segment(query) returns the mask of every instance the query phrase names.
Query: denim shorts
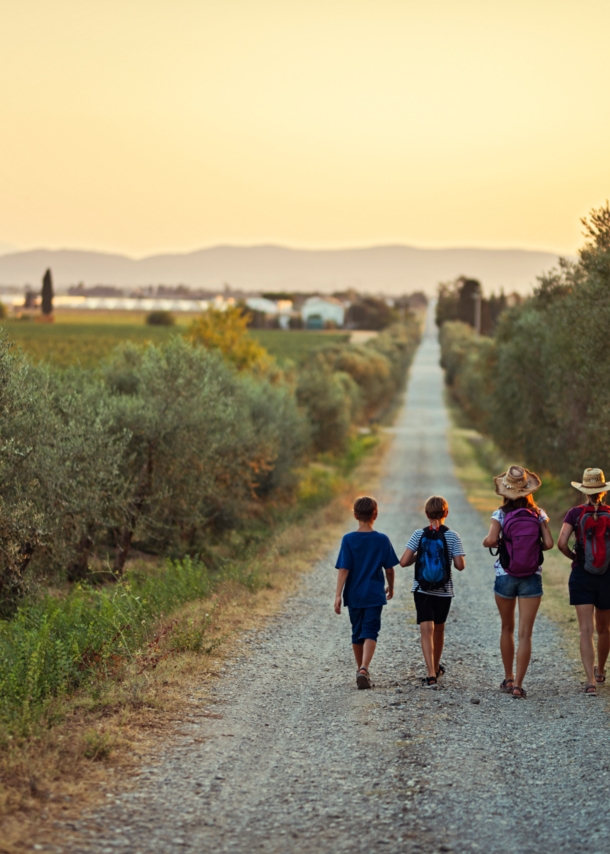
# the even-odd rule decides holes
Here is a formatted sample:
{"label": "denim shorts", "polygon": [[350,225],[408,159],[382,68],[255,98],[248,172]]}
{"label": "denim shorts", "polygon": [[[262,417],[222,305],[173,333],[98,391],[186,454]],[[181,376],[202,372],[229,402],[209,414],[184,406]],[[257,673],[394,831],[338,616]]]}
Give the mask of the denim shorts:
{"label": "denim shorts", "polygon": [[495,594],[501,598],[509,599],[522,598],[533,598],[543,596],[542,578],[538,572],[532,575],[519,578],[509,575],[500,575],[495,578],[494,590]]}
{"label": "denim shorts", "polygon": [[362,644],[366,638],[376,641],[380,630],[381,624],[382,605],[365,608],[355,608],[347,606],[352,627],[352,644]]}

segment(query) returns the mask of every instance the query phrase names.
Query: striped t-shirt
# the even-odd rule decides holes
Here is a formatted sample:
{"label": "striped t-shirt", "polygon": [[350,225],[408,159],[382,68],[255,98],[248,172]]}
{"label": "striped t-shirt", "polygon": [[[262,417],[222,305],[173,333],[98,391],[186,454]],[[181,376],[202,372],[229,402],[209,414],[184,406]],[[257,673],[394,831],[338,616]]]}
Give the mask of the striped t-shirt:
{"label": "striped t-shirt", "polygon": [[[451,530],[447,530],[444,534],[450,561],[450,573],[448,581],[443,587],[436,590],[421,591],[430,595],[454,597],[454,593],[453,582],[451,572],[454,557],[466,555],[460,538],[458,534]],[[417,552],[424,529],[418,529],[411,536],[405,548]],[[416,592],[419,588],[418,582],[414,579],[412,588],[412,592]]]}

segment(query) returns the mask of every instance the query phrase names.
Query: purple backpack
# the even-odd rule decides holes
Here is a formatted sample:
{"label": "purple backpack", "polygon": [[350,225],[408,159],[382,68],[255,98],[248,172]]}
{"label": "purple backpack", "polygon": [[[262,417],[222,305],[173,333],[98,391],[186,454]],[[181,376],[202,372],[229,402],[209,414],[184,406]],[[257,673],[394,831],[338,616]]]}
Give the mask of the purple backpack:
{"label": "purple backpack", "polygon": [[498,548],[500,563],[507,574],[518,578],[530,576],[536,572],[543,562],[542,541],[540,520],[537,512],[526,508],[522,508],[506,513]]}

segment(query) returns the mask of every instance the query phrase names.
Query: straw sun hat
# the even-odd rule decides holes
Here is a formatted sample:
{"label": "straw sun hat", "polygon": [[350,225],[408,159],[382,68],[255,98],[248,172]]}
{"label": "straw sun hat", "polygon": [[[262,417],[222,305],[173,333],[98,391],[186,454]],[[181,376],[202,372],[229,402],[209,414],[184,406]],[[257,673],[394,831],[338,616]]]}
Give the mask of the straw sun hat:
{"label": "straw sun hat", "polygon": [[578,482],[571,482],[571,485],[583,493],[590,495],[608,491],[610,488],[610,484],[605,481],[604,472],[598,468],[586,468],[583,473],[583,478],[582,483]]}
{"label": "straw sun hat", "polygon": [[541,485],[541,480],[536,474],[520,466],[513,465],[504,473],[494,478],[496,493],[504,497],[513,499],[527,496],[537,490]]}

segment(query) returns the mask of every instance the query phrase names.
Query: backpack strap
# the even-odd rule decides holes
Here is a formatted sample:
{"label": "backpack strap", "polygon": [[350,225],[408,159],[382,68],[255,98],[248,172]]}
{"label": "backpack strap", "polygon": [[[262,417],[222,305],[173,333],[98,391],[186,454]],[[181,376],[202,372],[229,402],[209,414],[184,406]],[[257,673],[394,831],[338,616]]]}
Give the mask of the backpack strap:
{"label": "backpack strap", "polygon": [[449,554],[448,544],[445,535],[446,532],[450,530],[446,525],[440,525],[439,528],[439,532],[441,533],[443,544],[446,563],[449,574],[451,577],[451,560]]}

